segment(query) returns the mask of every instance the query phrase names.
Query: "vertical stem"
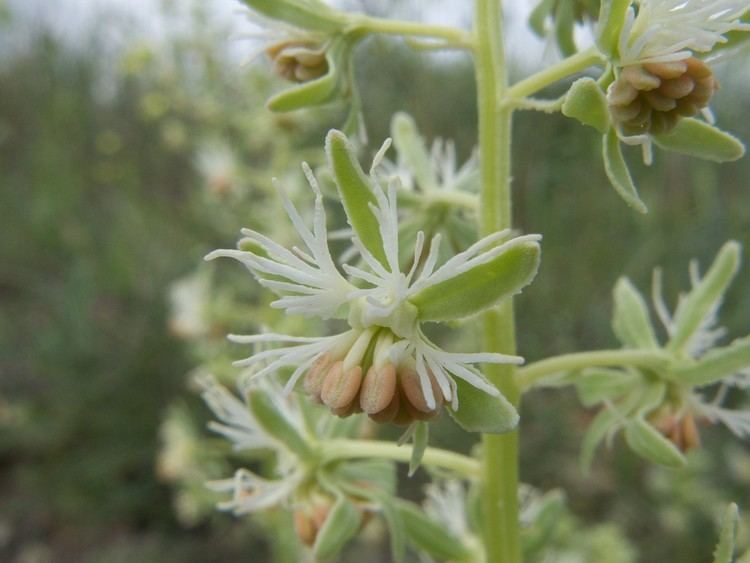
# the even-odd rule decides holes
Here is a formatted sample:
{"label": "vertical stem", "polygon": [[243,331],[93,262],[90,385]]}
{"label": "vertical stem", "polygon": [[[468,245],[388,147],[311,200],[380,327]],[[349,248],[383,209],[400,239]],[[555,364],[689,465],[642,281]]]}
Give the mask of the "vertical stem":
{"label": "vertical stem", "polygon": [[[498,102],[505,96],[508,86],[502,31],[502,17],[501,0],[475,0],[476,55],[481,185],[480,226],[481,234],[485,235],[511,226],[510,154],[512,109],[499,106]],[[519,442],[517,430],[501,435],[483,434],[481,469],[483,504],[483,536],[488,563],[521,563],[519,534],[518,505]],[[508,300],[499,307],[484,314],[483,323],[483,344],[486,351],[514,354],[516,349],[514,316],[512,302]],[[520,392],[514,378],[514,367],[493,365],[485,368],[486,375],[508,400],[518,407]]]}

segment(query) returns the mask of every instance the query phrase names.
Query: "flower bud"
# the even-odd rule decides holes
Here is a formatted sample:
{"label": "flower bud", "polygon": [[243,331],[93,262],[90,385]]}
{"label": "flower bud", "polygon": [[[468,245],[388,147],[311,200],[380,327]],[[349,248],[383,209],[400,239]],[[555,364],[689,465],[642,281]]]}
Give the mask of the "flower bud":
{"label": "flower bud", "polygon": [[693,56],[680,61],[636,64],[625,66],[617,79],[611,85],[608,92],[608,102],[612,118],[621,125],[624,133],[629,135],[652,134],[662,134],[671,131],[681,118],[695,116],[707,105],[714,92],[718,89],[718,84],[710,68],[700,60]]}
{"label": "flower bud", "polygon": [[310,81],[325,75],[328,71],[329,66],[326,57],[325,47],[316,41],[299,39],[290,39],[275,43],[266,48],[266,53],[273,63],[274,71],[280,76],[289,81],[301,83]]}
{"label": "flower bud", "polygon": [[700,436],[694,416],[690,412],[677,416],[670,411],[662,411],[656,414],[653,421],[654,426],[683,453],[696,448],[700,447]]}
{"label": "flower bud", "polygon": [[323,381],[321,392],[321,396],[323,403],[333,410],[341,412],[340,416],[347,416],[351,413],[349,409],[355,404],[359,391],[362,379],[362,366],[356,366],[344,372],[343,367],[343,362],[339,361],[333,365]]}

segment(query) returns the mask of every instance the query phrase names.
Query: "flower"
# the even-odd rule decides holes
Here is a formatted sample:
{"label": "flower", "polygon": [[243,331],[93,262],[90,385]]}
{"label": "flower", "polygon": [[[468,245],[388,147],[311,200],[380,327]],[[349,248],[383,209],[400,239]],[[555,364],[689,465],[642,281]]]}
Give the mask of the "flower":
{"label": "flower", "polygon": [[708,53],[719,43],[726,42],[725,34],[731,31],[749,31],[750,24],[741,21],[740,17],[749,10],[746,2],[725,0],[639,0],[636,9],[629,7],[619,38],[619,57],[616,63],[616,80],[609,86],[608,97],[610,113],[617,126],[618,135],[624,143],[644,146],[644,161],[651,163],[651,135],[663,134],[672,130],[682,118],[695,116],[702,112],[709,121],[713,119],[707,106],[718,85],[709,66],[696,57],[694,53]]}
{"label": "flower", "polygon": [[[722,408],[728,389],[746,385],[750,354],[750,338],[739,339],[726,346],[718,346],[718,341],[727,334],[725,329],[717,326],[717,316],[726,290],[737,270],[739,258],[739,245],[731,241],[725,245],[706,274],[702,277],[695,261],[690,266],[691,290],[681,296],[673,314],[669,312],[662,296],[660,269],[654,272],[652,291],[653,307],[668,337],[667,343],[659,345],[642,296],[625,278],[615,287],[615,309],[613,328],[625,347],[646,350],[660,350],[664,357],[663,367],[657,368],[586,369],[577,387],[585,405],[602,404],[603,408],[593,423],[584,444],[584,462],[588,462],[597,444],[606,437],[612,437],[619,429],[625,429],[627,442],[637,453],[664,465],[679,465],[684,463],[681,453],[700,446],[698,423],[705,421],[722,423],[740,438],[750,438],[750,413]],[[720,384],[713,398],[709,400],[702,388],[716,383]]]}
{"label": "flower", "polygon": [[[530,274],[519,285],[525,285],[535,273],[539,234],[510,238],[508,230],[489,235],[438,266],[439,234],[426,244],[424,233],[418,232],[410,266],[403,270],[399,263],[399,228],[397,202],[398,179],[391,181],[385,190],[374,177],[369,187],[373,200],[367,207],[383,245],[377,248],[357,235],[352,236],[360,265],[343,264],[340,271],[329,251],[323,195],[308,165],[302,166],[316,200],[311,230],[282,188],[278,188],[285,210],[305,247],[286,248],[256,231],[244,228],[239,250],[216,250],[205,258],[230,257],[244,263],[261,284],[280,295],[271,305],[291,313],[327,319],[346,319],[350,328],[333,336],[303,337],[272,333],[245,336],[229,335],[230,340],[241,343],[261,343],[277,345],[236,363],[243,366],[260,366],[254,377],[261,377],[287,367],[294,368],[285,388],[289,392],[305,374],[305,390],[315,399],[324,402],[336,415],[345,416],[363,410],[375,420],[402,423],[434,417],[445,400],[458,409],[457,378],[496,398],[500,392],[476,369],[475,363],[521,364],[521,357],[495,353],[455,353],[442,350],[425,335],[419,307],[433,289],[489,265],[512,250],[531,250]],[[375,158],[373,170],[382,158],[386,145]],[[353,225],[352,211],[346,208],[350,221]],[[521,288],[513,285],[512,293]]]}

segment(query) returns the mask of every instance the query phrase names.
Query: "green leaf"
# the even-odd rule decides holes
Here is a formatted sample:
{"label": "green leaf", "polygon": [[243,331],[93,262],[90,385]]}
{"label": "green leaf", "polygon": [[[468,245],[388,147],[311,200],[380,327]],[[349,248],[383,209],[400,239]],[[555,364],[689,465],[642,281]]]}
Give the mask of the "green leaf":
{"label": "green leaf", "polygon": [[582,123],[595,128],[603,134],[607,131],[610,125],[610,119],[606,96],[596,81],[586,76],[574,82],[566,95],[562,108],[562,112],[565,116],[576,119]]}
{"label": "green leaf", "polygon": [[501,395],[493,396],[476,388],[460,378],[455,378],[459,402],[459,409],[453,410],[449,405],[447,410],[452,417],[461,427],[470,432],[477,432],[498,434],[509,431],[516,427],[519,420],[519,416],[515,408]]}
{"label": "green leaf", "polygon": [[734,552],[735,542],[739,517],[737,505],[735,503],[731,503],[726,510],[723,520],[719,541],[715,549],[713,563],[732,563],[734,556]]}
{"label": "green leaf", "polygon": [[366,460],[350,460],[343,464],[341,464],[335,469],[335,473],[338,478],[353,483],[366,483],[370,486],[376,487],[387,493],[395,494],[397,481],[395,463],[389,460],[379,459],[368,459]]}
{"label": "green leaf", "polygon": [[553,537],[560,524],[565,511],[565,501],[564,494],[558,490],[552,490],[545,494],[539,501],[539,506],[535,511],[535,517],[530,526],[522,528],[522,550],[525,559],[534,560],[550,545],[550,541]]}
{"label": "green leaf", "polygon": [[607,407],[599,412],[591,423],[584,437],[581,448],[580,465],[581,469],[584,473],[588,473],[592,464],[594,455],[599,445],[611,431],[612,433],[620,422],[619,415]]}
{"label": "green leaf", "polygon": [[669,348],[674,351],[681,350],[688,344],[691,338],[701,327],[707,318],[718,306],[739,268],[741,247],[736,241],[728,241],[720,250],[712,265],[706,274],[679,305],[674,318],[675,331],[669,344]]}
{"label": "green leaf", "polygon": [[625,439],[632,450],[639,455],[657,464],[671,468],[682,468],[686,463],[686,459],[675,445],[644,420],[639,417],[630,421],[625,428]]}
{"label": "green leaf", "polygon": [[597,27],[595,32],[596,38],[596,43],[602,53],[611,58],[617,58],[619,54],[618,50],[619,40],[622,28],[626,20],[627,11],[631,4],[632,0],[602,0],[600,10]]}
{"label": "green leaf", "polygon": [[586,407],[591,407],[605,400],[617,398],[631,390],[639,383],[640,376],[634,373],[617,369],[591,368],[584,371],[576,380],[576,389],[582,404]]}
{"label": "green leaf", "polygon": [[703,386],[717,382],[744,369],[750,368],[750,336],[733,341],[729,346],[714,349],[708,352],[697,361],[673,368],[672,373],[680,382],[693,386]]}
{"label": "green leaf", "polygon": [[347,542],[359,531],[362,519],[360,513],[352,502],[343,495],[339,495],[335,503],[317,534],[313,548],[313,552],[317,559],[323,561],[335,558]]}
{"label": "green leaf", "polygon": [[545,21],[552,13],[555,4],[555,0],[543,0],[538,3],[529,16],[529,24],[535,34],[543,38],[545,37]]}
{"label": "green leaf", "polygon": [[293,424],[283,415],[269,394],[262,390],[257,389],[250,392],[248,396],[248,404],[253,416],[262,428],[271,436],[302,458],[308,459],[312,457],[313,453],[308,443]]}
{"label": "green leaf", "polygon": [[538,271],[541,249],[536,241],[522,241],[515,243],[511,242],[507,249],[491,260],[453,277],[429,286],[416,293],[410,300],[418,309],[420,321],[443,321],[466,317],[480,312],[517,293],[532,281]]}
{"label": "green leaf", "polygon": [[324,32],[333,32],[342,28],[347,22],[348,18],[345,13],[335,11],[324,3],[314,0],[241,0],[250,8],[268,18],[285,22],[301,29]]}
{"label": "green leaf", "polygon": [[415,177],[419,186],[422,190],[429,191],[437,188],[437,178],[431,162],[430,155],[426,149],[424,139],[420,136],[413,118],[406,113],[400,112],[393,117],[391,125],[391,132],[395,148]]}
{"label": "green leaf", "polygon": [[328,72],[321,77],[287,89],[270,98],[267,103],[267,109],[276,112],[287,112],[328,103],[340,95],[345,88],[347,72],[346,68],[349,64],[349,58],[351,54],[352,43],[341,36],[332,42],[326,53],[326,58],[328,65]]}
{"label": "green leaf", "polygon": [[376,200],[369,182],[357,159],[354,149],[344,134],[336,130],[330,130],[326,138],[326,151],[328,159],[347,217],[348,222],[361,242],[383,265],[388,267],[378,222],[369,205],[376,205]]}
{"label": "green leaf", "polygon": [[606,173],[612,185],[620,196],[624,199],[626,203],[641,213],[646,213],[647,209],[639,196],[621,151],[620,142],[614,129],[610,129],[604,137],[603,142],[603,158]]}
{"label": "green leaf", "polygon": [[421,422],[416,422],[416,427],[412,439],[412,453],[409,464],[408,476],[411,477],[418,469],[428,444],[429,434],[429,427],[428,423],[419,421]]}
{"label": "green leaf", "polygon": [[614,290],[614,297],[613,330],[618,339],[627,347],[636,348],[647,348],[652,349],[659,348],[646,303],[641,294],[627,278],[623,277],[618,280]]}
{"label": "green leaf", "polygon": [[668,133],[653,136],[654,141],[660,148],[679,153],[720,163],[734,161],[745,155],[745,145],[737,138],[704,121],[692,118],[684,118],[679,121],[675,128]]}
{"label": "green leaf", "polygon": [[442,526],[426,516],[423,510],[408,502],[397,500],[396,506],[404,526],[404,530],[409,543],[440,561],[463,561],[470,555],[470,551],[461,540],[453,535]]}

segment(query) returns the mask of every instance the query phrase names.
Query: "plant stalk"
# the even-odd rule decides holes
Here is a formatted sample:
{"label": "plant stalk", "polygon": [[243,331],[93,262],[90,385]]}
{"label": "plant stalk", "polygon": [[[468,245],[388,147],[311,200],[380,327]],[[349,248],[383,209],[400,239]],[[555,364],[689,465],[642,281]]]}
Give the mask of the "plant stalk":
{"label": "plant stalk", "polygon": [[[475,27],[476,39],[475,58],[478,99],[478,116],[481,186],[480,201],[480,231],[483,236],[512,226],[510,175],[512,109],[498,103],[506,96],[508,83],[502,32],[502,11],[500,0],[475,0]],[[483,542],[488,563],[521,563],[518,505],[519,443],[518,430],[501,435],[483,434],[481,468]],[[498,307],[485,313],[483,319],[483,349],[488,352],[515,354],[515,328],[512,300],[508,299]],[[521,393],[514,379],[514,367],[506,365],[485,366],[484,372],[488,378],[513,405],[518,406]]]}

